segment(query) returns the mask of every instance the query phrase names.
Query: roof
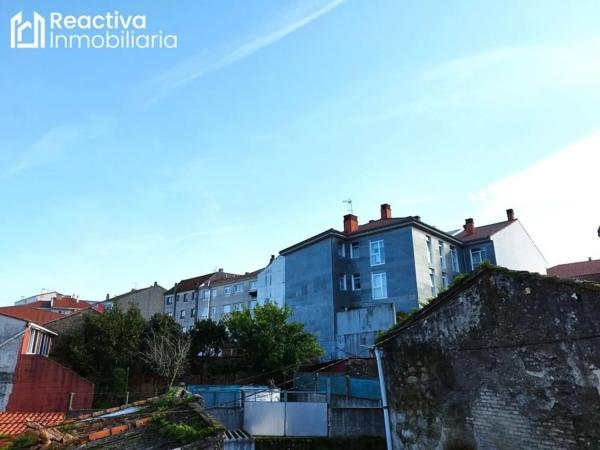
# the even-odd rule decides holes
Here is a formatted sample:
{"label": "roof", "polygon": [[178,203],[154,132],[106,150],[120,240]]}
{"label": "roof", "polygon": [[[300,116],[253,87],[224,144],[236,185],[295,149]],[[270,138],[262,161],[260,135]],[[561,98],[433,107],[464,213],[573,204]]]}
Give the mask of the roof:
{"label": "roof", "polygon": [[167,290],[166,289],[156,283],[152,285],[144,288],[138,289],[132,289],[129,291],[125,293],[117,295],[108,299],[107,301],[114,301],[132,294],[141,292],[154,288],[158,288],[163,290],[163,292]]}
{"label": "roof", "polygon": [[64,315],[54,312],[42,309],[32,307],[28,305],[18,305],[14,306],[0,307],[0,315],[7,316],[43,325],[52,321],[66,317]]}
{"label": "roof", "polygon": [[588,260],[584,261],[564,264],[557,265],[552,267],[547,270],[548,274],[562,278],[584,278],[588,279],[593,278],[592,281],[600,281],[600,260]]}
{"label": "roof", "polygon": [[70,296],[57,296],[52,299],[52,308],[77,309],[85,309],[91,306],[87,301],[77,299]]}
{"label": "roof", "polygon": [[[196,397],[186,393],[152,398],[82,416],[73,420],[68,420],[57,426],[46,427],[33,423],[28,423],[28,430],[34,437],[49,436],[51,441],[50,447],[56,449],[95,448],[160,449],[170,449],[182,447],[210,449],[223,448],[217,443],[223,439],[224,427],[206,413]],[[185,432],[185,436],[172,432],[167,429],[179,424],[191,427],[192,433]],[[32,447],[38,445],[37,441]]]}
{"label": "roof", "polygon": [[473,234],[468,235],[464,229],[459,233],[454,236],[464,242],[478,241],[488,239],[494,234],[506,227],[512,223],[518,221],[516,219],[480,226],[475,226]]}
{"label": "roof", "polygon": [[214,279],[218,279],[230,277],[235,277],[240,275],[236,274],[229,273],[218,271],[191,278],[182,280],[173,287],[165,292],[164,293],[165,295],[172,294],[176,291],[179,292],[183,292],[196,290],[199,287],[210,280]]}
{"label": "roof", "polygon": [[229,277],[216,280],[211,282],[211,287],[235,283],[246,280],[256,278],[263,269],[259,269],[252,272],[248,272],[243,275],[236,275]]}
{"label": "roof", "polygon": [[365,224],[359,225],[357,231],[349,234],[354,234],[362,232],[381,228],[396,225],[401,225],[409,223],[413,221],[415,217],[410,216],[408,217],[393,218],[385,219],[371,220]]}
{"label": "roof", "polygon": [[44,426],[56,426],[63,422],[65,418],[65,414],[62,412],[0,412],[0,434],[14,436],[21,434],[25,431],[27,422],[35,422]]}

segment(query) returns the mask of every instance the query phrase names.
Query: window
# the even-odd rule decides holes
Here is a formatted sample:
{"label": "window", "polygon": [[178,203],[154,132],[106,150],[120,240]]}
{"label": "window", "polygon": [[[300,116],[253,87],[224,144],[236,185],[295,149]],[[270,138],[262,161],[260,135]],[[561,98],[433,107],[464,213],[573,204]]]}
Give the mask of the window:
{"label": "window", "polygon": [[205,290],[202,295],[203,299],[208,300],[210,297],[210,290]]}
{"label": "window", "polygon": [[210,314],[210,318],[211,316],[214,320],[216,317],[216,307],[211,307]]}
{"label": "window", "polygon": [[456,247],[452,246],[450,248],[451,255],[451,259],[452,271],[454,272],[458,272],[460,271],[459,266],[458,256],[457,252]]}
{"label": "window", "polygon": [[169,295],[170,296],[166,296],[166,304],[168,305],[172,305],[173,303],[173,296]]}
{"label": "window", "polygon": [[351,259],[358,259],[359,257],[359,243],[357,242],[353,242],[350,247],[350,255]]}
{"label": "window", "polygon": [[203,307],[202,310],[201,315],[202,319],[207,319],[209,316],[209,308],[207,307]]}
{"label": "window", "polygon": [[231,295],[231,287],[229,286],[224,288],[224,295]]}
{"label": "window", "polygon": [[345,274],[341,274],[343,275],[339,275],[339,289],[343,291],[346,291],[347,289],[347,278]]}
{"label": "window", "polygon": [[385,272],[378,273],[372,273],[372,299],[383,299],[387,298],[387,281]]}
{"label": "window", "polygon": [[442,285],[443,289],[447,289],[448,287],[448,278],[447,273],[443,272],[442,275]]}
{"label": "window", "polygon": [[352,290],[355,291],[360,290],[361,288],[361,282],[360,273],[354,273],[352,276]]}
{"label": "window", "polygon": [[176,302],[179,302],[181,298],[181,296],[182,295],[178,294],[176,296]]}
{"label": "window", "polygon": [[184,302],[188,302],[189,298],[189,294],[187,293],[186,292],[183,296],[183,300]]}
{"label": "window", "polygon": [[211,292],[211,298],[215,298],[217,295],[217,289],[212,289]]}
{"label": "window", "polygon": [[446,268],[445,249],[445,243],[442,241],[438,241],[438,245],[440,262],[440,266],[444,271]]}
{"label": "window", "polygon": [[384,240],[379,240],[377,241],[370,241],[370,260],[371,266],[374,266],[383,264],[385,263]]}
{"label": "window", "polygon": [[173,317],[173,313],[171,312],[167,312],[166,314],[168,315],[166,316]]}
{"label": "window", "polygon": [[37,354],[45,356],[49,354],[51,339],[49,335],[42,332],[36,329],[30,328],[31,331],[30,334],[28,346],[27,353],[32,354]]}
{"label": "window", "polygon": [[186,310],[183,310],[183,308],[180,312],[180,318],[183,319],[186,317]]}
{"label": "window", "polygon": [[434,269],[430,269],[429,272],[430,282],[431,292],[432,296],[436,296],[435,276],[435,272]]}
{"label": "window", "polygon": [[190,316],[192,317],[196,317],[196,312],[197,312],[196,308],[192,308],[190,312]]}
{"label": "window", "polygon": [[345,245],[343,242],[339,242],[341,243],[338,243],[338,256],[343,257],[345,257]]}
{"label": "window", "polygon": [[223,309],[223,313],[225,314],[229,314],[231,311],[231,305],[225,305]]}
{"label": "window", "polygon": [[480,265],[487,259],[486,251],[487,250],[478,248],[473,248],[475,249],[471,249],[471,258],[472,268],[474,269]]}
{"label": "window", "polygon": [[236,311],[242,311],[243,307],[243,303],[237,303],[233,305],[233,310]]}
{"label": "window", "polygon": [[430,266],[432,263],[432,243],[431,238],[430,236],[426,236],[427,253],[428,263]]}
{"label": "window", "polygon": [[242,293],[243,291],[243,284],[236,284],[234,287],[234,293]]}
{"label": "window", "polygon": [[256,290],[257,288],[257,280],[254,280],[250,282],[250,290]]}
{"label": "window", "polygon": [[184,326],[182,326],[182,332],[185,333],[186,333],[186,327]]}

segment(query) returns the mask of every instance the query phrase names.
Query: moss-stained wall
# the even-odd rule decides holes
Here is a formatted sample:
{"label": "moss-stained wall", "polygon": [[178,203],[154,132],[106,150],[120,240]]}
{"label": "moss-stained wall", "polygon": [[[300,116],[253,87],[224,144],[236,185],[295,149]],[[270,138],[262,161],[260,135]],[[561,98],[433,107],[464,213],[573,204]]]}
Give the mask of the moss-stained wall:
{"label": "moss-stained wall", "polygon": [[409,322],[395,330],[380,344],[384,353],[384,365],[395,449],[565,449],[600,448],[600,349],[600,287],[520,272],[486,268],[457,288],[447,292]]}

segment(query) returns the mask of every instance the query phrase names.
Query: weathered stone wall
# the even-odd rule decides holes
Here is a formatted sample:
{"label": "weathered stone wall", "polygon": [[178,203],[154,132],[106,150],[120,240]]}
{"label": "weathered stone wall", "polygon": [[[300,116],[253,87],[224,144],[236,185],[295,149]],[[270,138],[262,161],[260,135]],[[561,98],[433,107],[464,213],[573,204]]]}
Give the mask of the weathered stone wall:
{"label": "weathered stone wall", "polygon": [[391,334],[381,345],[384,352],[384,366],[395,449],[577,449],[600,448],[600,325],[600,287],[524,273],[488,268],[441,297]]}

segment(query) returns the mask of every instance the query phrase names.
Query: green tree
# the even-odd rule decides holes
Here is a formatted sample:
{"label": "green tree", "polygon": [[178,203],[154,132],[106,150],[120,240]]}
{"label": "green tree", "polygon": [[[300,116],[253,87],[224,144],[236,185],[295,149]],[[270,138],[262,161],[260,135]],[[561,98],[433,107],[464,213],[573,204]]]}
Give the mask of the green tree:
{"label": "green tree", "polygon": [[257,373],[263,373],[272,372],[280,376],[287,376],[299,368],[301,364],[322,355],[323,351],[315,337],[304,330],[303,324],[288,321],[291,311],[286,307],[280,308],[272,304],[267,304],[263,306],[258,306],[251,311],[247,309],[233,313],[226,319],[225,324],[231,336],[248,368]]}
{"label": "green tree", "polygon": [[197,321],[194,326],[190,331],[191,341],[192,341],[190,355],[192,359],[199,357],[210,358],[215,357],[220,355],[226,343],[229,342],[229,333],[224,323],[216,322],[211,319]]}

